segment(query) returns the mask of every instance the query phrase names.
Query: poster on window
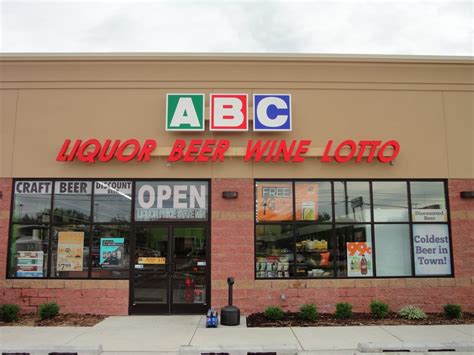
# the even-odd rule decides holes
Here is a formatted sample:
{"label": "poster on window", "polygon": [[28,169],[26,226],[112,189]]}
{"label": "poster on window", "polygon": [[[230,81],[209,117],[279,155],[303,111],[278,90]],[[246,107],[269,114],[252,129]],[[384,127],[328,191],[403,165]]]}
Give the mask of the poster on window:
{"label": "poster on window", "polygon": [[293,211],[292,184],[285,182],[259,182],[256,186],[257,212],[257,222],[266,221],[285,221],[293,219]]}
{"label": "poster on window", "polygon": [[318,184],[309,182],[297,182],[295,185],[295,198],[296,220],[309,221],[318,221]]}
{"label": "poster on window", "polygon": [[83,271],[83,259],[84,237],[84,232],[59,232],[58,235],[57,266],[57,271]]}
{"label": "poster on window", "polygon": [[128,199],[131,199],[132,189],[132,181],[96,181],[94,188],[94,195],[117,195],[122,196]]}
{"label": "poster on window", "polygon": [[413,226],[413,234],[415,275],[451,275],[451,264],[450,247],[448,225],[432,224],[417,224]]}
{"label": "poster on window", "polygon": [[412,216],[413,222],[447,222],[447,210],[445,209],[413,209]]}
{"label": "poster on window", "polygon": [[347,260],[347,275],[350,277],[369,277],[373,276],[372,246],[370,242],[346,242]]}
{"label": "poster on window", "polygon": [[158,265],[162,265],[166,264],[166,258],[164,257],[139,257],[138,260],[138,264],[147,264]]}
{"label": "poster on window", "polygon": [[17,268],[16,277],[43,277],[43,269],[44,255],[43,251],[19,251],[17,255]]}
{"label": "poster on window", "polygon": [[119,267],[123,265],[124,251],[124,238],[116,237],[105,237],[100,239],[100,267]]}

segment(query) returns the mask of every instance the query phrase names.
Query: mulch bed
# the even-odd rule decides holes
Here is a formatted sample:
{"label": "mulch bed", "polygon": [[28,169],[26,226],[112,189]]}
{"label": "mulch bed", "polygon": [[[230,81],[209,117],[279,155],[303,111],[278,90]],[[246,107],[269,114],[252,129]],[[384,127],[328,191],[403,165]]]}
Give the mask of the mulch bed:
{"label": "mulch bed", "polygon": [[371,314],[363,313],[353,313],[353,318],[340,320],[335,318],[333,314],[320,314],[318,318],[314,321],[308,321],[299,318],[297,313],[288,312],[283,320],[275,321],[271,321],[265,318],[263,313],[253,313],[247,317],[247,327],[285,327],[296,326],[300,327],[329,326],[355,326],[378,325],[439,325],[462,324],[474,324],[474,313],[463,313],[463,317],[459,319],[451,319],[445,318],[443,314],[435,313],[428,313],[426,319],[420,320],[408,320],[401,317],[396,313],[390,313],[388,317],[384,319],[374,319]]}
{"label": "mulch bed", "polygon": [[24,314],[19,316],[19,320],[15,322],[8,323],[0,321],[0,326],[46,326],[50,327],[61,326],[69,326],[88,327],[93,326],[101,321],[107,317],[103,315],[87,314],[60,314],[52,319],[40,320],[38,315],[32,314]]}

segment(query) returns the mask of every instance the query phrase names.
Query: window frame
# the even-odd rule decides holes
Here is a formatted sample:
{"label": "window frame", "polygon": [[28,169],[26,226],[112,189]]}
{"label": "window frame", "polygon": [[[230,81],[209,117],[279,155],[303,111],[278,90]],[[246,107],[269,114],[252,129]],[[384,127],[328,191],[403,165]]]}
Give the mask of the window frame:
{"label": "window frame", "polygon": [[[352,179],[334,178],[300,178],[296,179],[286,178],[257,178],[253,179],[254,199],[254,266],[254,281],[279,280],[316,280],[351,279],[355,280],[362,279],[385,279],[408,278],[451,278],[455,277],[451,222],[448,183],[448,179],[424,178],[412,178],[370,179],[356,178]],[[258,224],[291,224],[293,227],[294,257],[296,261],[296,237],[297,226],[302,225],[314,224],[315,222],[296,221],[295,198],[295,182],[331,182],[331,194],[332,216],[331,221],[315,223],[319,225],[332,225],[332,253],[337,253],[336,244],[336,225],[370,225],[372,244],[372,258],[373,276],[364,277],[350,276],[338,276],[337,267],[337,258],[333,258],[332,263],[333,277],[298,277],[295,269],[293,273],[295,277],[264,277],[266,278],[257,277],[257,271],[256,266],[257,260],[256,229]],[[447,225],[449,236],[450,263],[451,273],[448,275],[416,275],[415,270],[415,266],[413,240],[413,229],[416,224],[434,224]],[[397,276],[377,276],[376,263],[376,246],[375,225],[389,225],[396,224],[408,225],[410,245],[411,269],[411,275]],[[257,214],[257,193],[256,184],[264,182],[291,182],[293,190],[293,221],[265,221],[257,222],[256,218]],[[370,210],[371,222],[337,222],[335,212],[335,191],[334,182],[369,182]],[[404,222],[375,222],[374,217],[374,205],[373,182],[402,182],[406,184],[406,189],[408,201],[408,221]],[[412,210],[411,182],[443,182],[444,196],[447,213],[447,222],[413,222]]]}

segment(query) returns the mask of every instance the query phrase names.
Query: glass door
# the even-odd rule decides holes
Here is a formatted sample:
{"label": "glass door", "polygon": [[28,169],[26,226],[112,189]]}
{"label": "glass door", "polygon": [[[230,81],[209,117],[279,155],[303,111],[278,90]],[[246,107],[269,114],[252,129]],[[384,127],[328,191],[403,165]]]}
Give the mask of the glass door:
{"label": "glass door", "polygon": [[169,293],[170,283],[170,269],[171,263],[169,249],[169,227],[155,227],[135,226],[134,260],[133,265],[130,295],[130,314],[159,314],[170,313],[170,297]]}
{"label": "glass door", "polygon": [[155,226],[135,226],[134,259],[130,289],[130,314],[171,314],[176,313],[203,314],[207,311],[209,302],[209,281],[207,243],[207,228],[200,226]]}
{"label": "glass door", "polygon": [[172,228],[172,233],[173,247],[172,254],[173,262],[171,275],[172,291],[172,298],[171,313],[206,313],[208,306],[208,280],[207,237],[206,228],[199,226],[177,226]]}

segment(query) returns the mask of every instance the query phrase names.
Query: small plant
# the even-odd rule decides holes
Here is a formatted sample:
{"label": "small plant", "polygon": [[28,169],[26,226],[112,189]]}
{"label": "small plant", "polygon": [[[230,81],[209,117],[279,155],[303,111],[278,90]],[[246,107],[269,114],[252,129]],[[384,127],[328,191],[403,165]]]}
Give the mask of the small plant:
{"label": "small plant", "polygon": [[0,319],[4,321],[5,322],[12,322],[18,320],[18,315],[20,311],[20,307],[18,305],[12,304],[4,304],[0,306]]}
{"label": "small plant", "polygon": [[45,303],[39,306],[39,311],[40,319],[42,320],[47,319],[51,319],[57,316],[59,312],[59,307],[57,304],[53,302],[54,303]]}
{"label": "small plant", "polygon": [[445,317],[453,319],[458,319],[462,317],[462,309],[460,305],[456,304],[446,304],[443,308]]}
{"label": "small plant", "polygon": [[285,313],[279,306],[270,306],[266,308],[263,314],[264,314],[265,318],[269,319],[270,320],[280,320],[284,317]]}
{"label": "small plant", "polygon": [[317,308],[314,304],[305,304],[300,307],[299,317],[306,320],[313,321],[318,317],[318,313]]}
{"label": "small plant", "polygon": [[336,308],[335,317],[338,319],[345,319],[352,318],[352,305],[349,303],[341,302],[343,303],[338,303],[336,304]]}
{"label": "small plant", "polygon": [[381,301],[376,300],[372,300],[370,304],[370,309],[372,314],[374,318],[377,318],[382,319],[387,317],[389,313],[390,309],[389,310],[389,305]]}
{"label": "small plant", "polygon": [[412,305],[408,305],[404,307],[399,311],[399,315],[404,318],[411,320],[416,320],[425,319],[426,315],[421,308]]}

